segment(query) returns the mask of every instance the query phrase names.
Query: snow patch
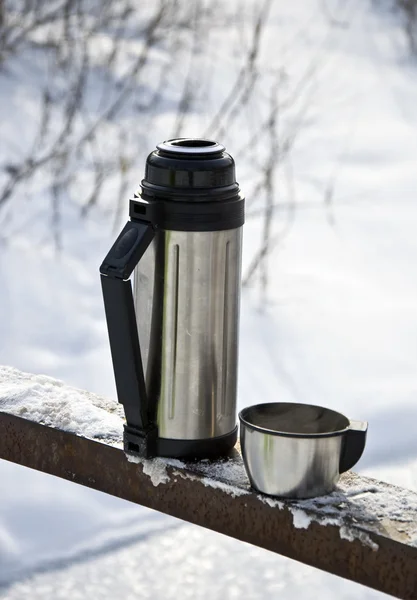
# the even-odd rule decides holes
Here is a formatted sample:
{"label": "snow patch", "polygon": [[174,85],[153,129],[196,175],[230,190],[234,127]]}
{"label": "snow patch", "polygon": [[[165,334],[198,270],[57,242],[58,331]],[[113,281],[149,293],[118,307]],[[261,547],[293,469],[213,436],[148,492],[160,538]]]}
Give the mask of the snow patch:
{"label": "snow patch", "polygon": [[313,520],[312,516],[308,514],[302,510],[290,507],[290,510],[293,516],[293,526],[298,529],[307,529]]}
{"label": "snow patch", "polygon": [[251,491],[248,478],[245,469],[241,460],[237,460],[234,458],[227,458],[214,461],[203,460],[199,462],[197,467],[198,473],[204,475],[209,479],[221,482],[235,488],[242,490],[246,493]]}
{"label": "snow patch", "polygon": [[128,461],[129,462],[137,464],[142,464],[144,459],[143,459],[139,457],[125,452],[125,455]]}
{"label": "snow patch", "polygon": [[206,477],[199,480],[207,487],[209,487],[222,490],[223,491],[230,495],[234,498],[243,495],[250,494],[250,490],[246,490],[220,481]]}
{"label": "snow patch", "polygon": [[346,526],[341,526],[339,532],[340,538],[347,540],[351,542],[358,540],[364,545],[369,546],[373,551],[377,551],[379,549],[379,545],[373,541],[367,533],[358,531],[354,531]]}
{"label": "snow patch", "polygon": [[280,510],[284,508],[284,503],[281,501],[261,494],[257,496],[259,500],[265,504],[269,505],[272,508],[276,508],[280,509]]}
{"label": "snow patch", "polygon": [[363,486],[363,480],[352,474],[343,475],[335,491],[325,496],[304,500],[297,501],[296,506],[310,513],[316,514],[318,518],[323,517],[340,521],[342,518],[348,521],[366,522],[373,523],[385,518],[395,522],[414,522],[417,518],[417,495],[409,490],[389,485],[383,482],[374,482],[367,486]]}
{"label": "snow patch", "polygon": [[320,519],[320,525],[325,526],[329,525],[332,526],[340,526],[340,519],[325,517],[326,518]]}
{"label": "snow patch", "polygon": [[175,470],[173,474],[174,476],[183,478],[184,479],[189,479],[194,481],[198,481],[206,487],[208,487],[221,490],[234,498],[240,496],[252,493],[251,492],[250,489],[244,489],[223,481],[216,480],[209,477],[203,477],[198,473],[193,473],[189,471],[178,470],[178,471]]}
{"label": "snow patch", "polygon": [[159,458],[152,459],[148,459],[143,461],[143,473],[149,476],[154,486],[156,487],[161,484],[166,484],[170,479],[169,475],[168,475],[166,462]]}
{"label": "snow patch", "polygon": [[187,468],[186,467],[186,464],[182,461],[178,459],[170,458],[164,458],[160,460],[162,460],[168,465],[172,467],[183,469]]}
{"label": "snow patch", "polygon": [[184,463],[178,460],[157,457],[152,459],[144,459],[128,453],[124,453],[128,461],[129,462],[143,465],[143,473],[151,478],[152,483],[156,487],[161,484],[169,483],[170,477],[167,471],[167,466],[170,466],[179,468],[184,467]]}
{"label": "snow patch", "polygon": [[22,372],[14,368],[6,366],[0,366],[0,410],[26,419],[85,437],[102,441],[117,446],[122,446],[123,416],[123,409],[117,402],[106,399],[86,391],[68,386],[61,381],[42,375],[35,375]]}

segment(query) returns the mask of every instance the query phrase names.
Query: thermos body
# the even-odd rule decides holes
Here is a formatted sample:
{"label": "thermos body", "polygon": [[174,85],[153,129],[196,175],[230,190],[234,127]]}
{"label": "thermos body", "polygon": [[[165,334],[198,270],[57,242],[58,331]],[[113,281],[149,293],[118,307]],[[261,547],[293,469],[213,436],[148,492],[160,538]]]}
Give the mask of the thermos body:
{"label": "thermos body", "polygon": [[194,232],[159,230],[134,272],[134,297],[147,393],[156,399],[157,413],[154,417],[158,427],[159,437],[174,439],[207,439],[225,435],[236,428],[236,406],[237,384],[242,227],[231,230]]}
{"label": "thermos body", "polygon": [[103,295],[118,397],[125,410],[124,445],[126,452],[145,458],[156,455],[186,458],[200,458],[224,455],[234,446],[237,438],[236,398],[237,394],[239,316],[241,275],[242,231],[244,220],[244,199],[236,181],[234,161],[221,145],[209,140],[181,139],[164,141],[148,156],[140,189],[130,200],[128,221],[100,267]]}

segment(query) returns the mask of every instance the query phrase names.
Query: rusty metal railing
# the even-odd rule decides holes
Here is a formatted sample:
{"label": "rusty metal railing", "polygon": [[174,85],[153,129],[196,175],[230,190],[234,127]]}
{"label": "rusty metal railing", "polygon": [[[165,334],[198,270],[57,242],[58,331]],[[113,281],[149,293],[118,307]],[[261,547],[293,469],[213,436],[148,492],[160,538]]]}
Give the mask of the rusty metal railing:
{"label": "rusty metal railing", "polygon": [[[178,461],[156,459],[135,463],[129,462],[121,449],[5,413],[0,413],[0,458],[63,478],[162,512],[280,554],[400,598],[417,599],[417,549],[413,535],[417,537],[417,494],[370,479],[349,473],[342,477],[338,491],[326,497],[308,501],[278,501],[253,492],[247,484],[240,455],[237,450],[230,458],[211,464],[207,462],[182,464]],[[401,495],[401,514],[391,512],[384,502],[378,503],[378,495]]]}

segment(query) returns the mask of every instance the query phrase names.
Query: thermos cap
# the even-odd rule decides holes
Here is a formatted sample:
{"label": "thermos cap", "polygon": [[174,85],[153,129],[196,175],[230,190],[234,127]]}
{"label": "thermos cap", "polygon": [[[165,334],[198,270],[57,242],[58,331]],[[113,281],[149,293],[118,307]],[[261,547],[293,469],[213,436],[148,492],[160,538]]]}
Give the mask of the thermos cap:
{"label": "thermos cap", "polygon": [[157,145],[157,149],[148,156],[145,169],[145,176],[141,184],[143,194],[159,197],[184,200],[184,197],[192,197],[192,201],[225,200],[235,197],[239,194],[239,187],[236,181],[234,160],[225,150],[224,146],[216,142],[204,139],[186,138],[181,138],[166,141]]}
{"label": "thermos cap", "polygon": [[130,217],[149,220],[156,226],[166,229],[189,231],[213,231],[240,227],[244,222],[244,200],[241,195],[239,186],[236,180],[234,159],[225,150],[224,146],[212,140],[196,138],[177,138],[161,142],[147,158],[145,169],[145,176],[141,183],[141,190],[131,202]]}

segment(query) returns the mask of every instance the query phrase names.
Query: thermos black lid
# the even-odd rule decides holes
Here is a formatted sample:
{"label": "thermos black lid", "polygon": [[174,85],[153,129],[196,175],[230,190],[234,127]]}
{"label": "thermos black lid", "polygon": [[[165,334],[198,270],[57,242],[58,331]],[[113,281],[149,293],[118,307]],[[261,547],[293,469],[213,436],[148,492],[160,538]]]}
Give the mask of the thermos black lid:
{"label": "thermos black lid", "polygon": [[145,176],[141,184],[142,194],[168,197],[173,200],[191,196],[194,201],[203,201],[217,199],[226,199],[239,194],[239,187],[236,181],[234,160],[225,150],[224,146],[206,139],[181,138],[166,141],[157,145],[157,149],[148,156],[145,169]]}
{"label": "thermos black lid", "polygon": [[244,200],[241,195],[239,186],[236,180],[234,160],[221,144],[207,139],[187,138],[177,138],[158,144],[157,149],[148,156],[145,169],[145,176],[141,183],[141,191],[132,202],[130,212],[132,218],[150,220],[155,226],[167,229],[190,231],[210,231],[236,228],[244,223]]}

